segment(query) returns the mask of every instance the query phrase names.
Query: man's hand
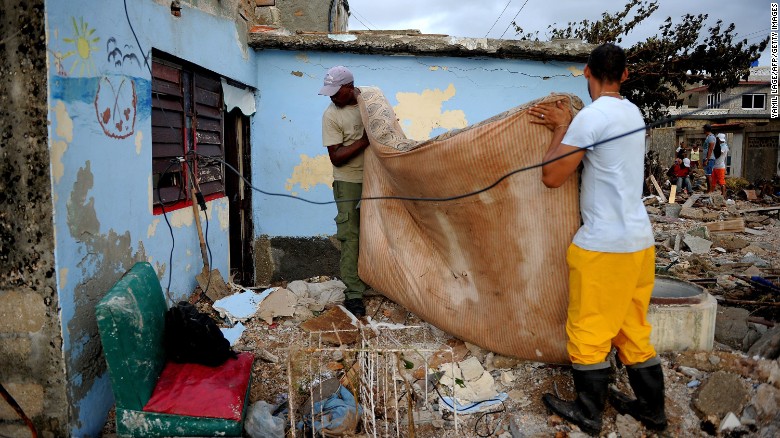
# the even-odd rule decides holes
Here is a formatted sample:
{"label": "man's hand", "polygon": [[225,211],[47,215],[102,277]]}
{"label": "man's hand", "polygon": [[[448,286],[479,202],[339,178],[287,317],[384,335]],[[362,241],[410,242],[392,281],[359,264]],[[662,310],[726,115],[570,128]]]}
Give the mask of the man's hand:
{"label": "man's hand", "polygon": [[553,103],[535,105],[528,110],[529,113],[532,117],[529,123],[536,124],[545,126],[552,131],[562,128],[565,133],[573,117],[569,107],[564,105],[563,100],[559,100]]}

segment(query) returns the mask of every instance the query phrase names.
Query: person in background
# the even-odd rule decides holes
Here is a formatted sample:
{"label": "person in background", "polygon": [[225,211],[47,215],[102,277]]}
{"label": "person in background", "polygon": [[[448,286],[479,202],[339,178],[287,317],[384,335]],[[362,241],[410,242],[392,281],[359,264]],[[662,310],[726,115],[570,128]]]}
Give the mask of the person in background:
{"label": "person in background", "polygon": [[691,149],[690,154],[691,169],[698,169],[699,167],[699,161],[701,158],[700,148],[698,144],[694,144]]}
{"label": "person in background", "polygon": [[703,161],[705,177],[707,185],[707,193],[712,192],[712,173],[715,163],[715,159],[713,155],[716,141],[716,139],[712,131],[711,125],[705,124],[703,128],[706,135],[702,148],[703,152],[704,152]]}
{"label": "person in background", "polygon": [[322,118],[322,130],[323,144],[327,147],[330,160],[333,166],[333,190],[338,213],[335,219],[337,230],[337,238],[341,243],[340,269],[341,279],[346,285],[344,307],[357,317],[365,316],[365,306],[363,302],[363,295],[367,287],[358,274],[360,221],[359,200],[362,195],[364,152],[369,145],[369,141],[363,125],[359,107],[357,101],[353,75],[350,70],[342,66],[336,66],[328,70],[319,94],[331,97],[331,103],[326,109]]}
{"label": "person in background", "polygon": [[715,152],[721,152],[718,154],[713,153],[715,159],[712,176],[712,182],[711,191],[715,191],[720,186],[722,195],[725,199],[727,196],[727,192],[725,176],[726,172],[726,162],[729,149],[726,139],[726,135],[720,132],[717,136],[717,141],[719,148],[716,145]]}
{"label": "person in background", "polygon": [[[583,223],[566,252],[569,269],[569,300],[566,325],[568,355],[573,365],[572,372],[576,394],[575,400],[569,401],[547,393],[542,398],[549,409],[592,434],[599,434],[607,396],[618,412],[631,415],[652,429],[663,430],[667,427],[665,408],[663,369],[649,338],[652,328],[646,318],[655,277],[655,243],[649,218],[642,199],[645,140],[643,131],[636,130],[644,124],[640,109],[620,94],[620,85],[628,76],[625,51],[610,42],[597,47],[591,53],[583,73],[593,102],[584,108],[573,118],[568,108],[559,101],[554,105],[538,105],[528,109],[533,123],[545,126],[552,132],[552,138],[543,160],[542,181],[549,188],[560,187],[582,163],[580,206]],[[630,383],[636,399],[608,389],[612,372],[607,357],[614,345],[621,362],[626,365]]]}
{"label": "person in background", "polygon": [[684,141],[681,141],[679,145],[676,150],[676,154],[677,158],[682,159],[686,156],[687,152]]}
{"label": "person in background", "polygon": [[688,195],[693,191],[691,182],[689,177],[691,170],[691,160],[688,158],[683,158],[681,161],[678,157],[673,168],[673,172],[676,178],[677,193]]}

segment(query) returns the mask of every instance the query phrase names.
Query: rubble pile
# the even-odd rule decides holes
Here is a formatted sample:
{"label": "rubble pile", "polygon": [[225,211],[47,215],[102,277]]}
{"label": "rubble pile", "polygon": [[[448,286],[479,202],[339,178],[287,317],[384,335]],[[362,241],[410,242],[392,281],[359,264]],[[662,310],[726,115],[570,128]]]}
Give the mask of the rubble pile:
{"label": "rubble pile", "polygon": [[[657,436],[730,436],[771,437],[780,436],[780,227],[780,201],[770,194],[754,201],[725,199],[719,195],[698,194],[682,199],[678,209],[654,196],[644,199],[656,235],[657,273],[702,285],[719,302],[713,351],[684,351],[661,354],[665,377],[669,430]],[[313,329],[329,327],[354,330],[354,336],[333,336],[328,342],[356,347],[360,341],[359,331],[369,328],[419,326],[405,342],[412,344],[428,339],[432,348],[445,344],[450,351],[447,360],[432,356],[427,370],[415,363],[393,377],[414,396],[399,401],[397,430],[389,430],[388,435],[427,437],[453,436],[542,437],[581,437],[588,436],[559,417],[549,413],[540,400],[543,393],[549,392],[573,399],[574,391],[569,367],[517,360],[490,352],[447,335],[376,292],[366,296],[367,316],[359,321],[341,308],[343,284],[326,276],[306,280],[279,284],[262,292],[276,298],[265,303],[259,302],[249,316],[234,319],[243,329],[233,348],[256,354],[250,400],[270,418],[272,412],[284,418],[284,407],[290,395],[288,373],[291,347]],[[619,414],[608,405],[601,436],[616,437],[656,436],[633,418]],[[214,304],[197,289],[192,297],[202,311],[210,312],[227,331],[231,325],[230,308]],[[330,366],[327,375],[309,376],[312,384],[349,374],[347,367]],[[630,393],[625,370],[615,363],[617,387]],[[251,290],[243,290],[237,294],[258,294]],[[113,432],[110,424],[106,428],[106,437]]]}

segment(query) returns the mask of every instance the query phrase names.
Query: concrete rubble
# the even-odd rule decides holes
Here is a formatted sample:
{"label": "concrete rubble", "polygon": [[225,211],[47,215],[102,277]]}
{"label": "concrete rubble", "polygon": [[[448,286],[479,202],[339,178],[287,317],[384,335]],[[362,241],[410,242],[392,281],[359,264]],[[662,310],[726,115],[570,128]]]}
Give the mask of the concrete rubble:
{"label": "concrete rubble", "polygon": [[[666,434],[657,435],[629,416],[618,415],[611,406],[606,409],[601,436],[612,438],[642,436],[725,436],[780,437],[780,316],[780,202],[774,196],[753,201],[724,199],[721,195],[700,195],[682,206],[677,217],[653,196],[645,200],[653,225],[656,243],[656,273],[694,283],[705,288],[718,302],[713,351],[675,351],[661,354],[666,386],[666,407],[670,424]],[[227,328],[229,319],[245,326],[234,348],[257,354],[249,403],[262,400],[277,406],[288,394],[287,363],[291,345],[313,334],[336,329],[332,336],[324,336],[317,342],[355,347],[365,334],[383,327],[416,327],[414,343],[428,339],[432,346],[445,344],[447,348],[429,356],[428,370],[418,364],[403,374],[417,396],[415,416],[408,417],[404,402],[399,404],[401,436],[406,436],[413,422],[416,437],[464,436],[529,437],[587,437],[576,427],[545,409],[540,397],[548,391],[569,398],[575,395],[569,367],[525,361],[499,355],[451,337],[375,292],[366,296],[367,316],[358,320],[343,308],[343,283],[323,276],[303,281],[283,282],[264,292],[264,300],[251,299],[251,307],[238,317],[228,308],[201,296],[197,306],[217,317]],[[425,382],[455,389],[456,403],[498,399],[496,405],[478,412],[459,414],[457,423],[444,405],[446,393],[422,389]],[[617,366],[615,385],[630,393],[625,369]],[[350,372],[334,362],[333,372]],[[426,408],[419,398],[427,399],[432,409]]]}

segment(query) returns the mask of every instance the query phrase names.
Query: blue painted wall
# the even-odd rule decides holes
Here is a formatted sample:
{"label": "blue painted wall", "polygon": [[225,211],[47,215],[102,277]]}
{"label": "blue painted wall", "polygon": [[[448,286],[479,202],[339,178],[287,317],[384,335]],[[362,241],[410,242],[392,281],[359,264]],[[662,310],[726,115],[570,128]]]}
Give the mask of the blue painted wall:
{"label": "blue painted wall", "polygon": [[[379,85],[396,109],[409,136],[433,137],[449,129],[476,123],[517,105],[553,92],[572,92],[586,100],[585,80],[579,75],[582,65],[576,63],[483,59],[338,54],[314,52],[254,51],[246,46],[246,28],[229,18],[183,6],[181,18],[172,16],[167,1],[128,0],[127,19],[123,1],[53,0],[46,1],[49,92],[49,128],[58,289],[71,413],[71,436],[98,436],[114,400],[102,358],[94,316],[94,305],[135,260],[148,260],[156,267],[164,289],[171,278],[171,300],[177,300],[192,293],[202,262],[191,208],[169,213],[175,247],[169,263],[172,240],[164,218],[152,213],[151,150],[151,76],[144,62],[152,47],[258,89],[257,110],[251,125],[252,181],[264,190],[322,201],[332,201],[329,161],[321,140],[321,116],[330,99],[317,94],[326,70],[333,65],[346,65],[354,72],[357,85]],[[292,199],[253,194],[253,218],[256,235],[304,237],[335,234],[335,205],[317,206]],[[213,256],[212,266],[228,273],[228,204],[224,198],[209,202],[209,241]],[[198,2],[219,10],[220,1]],[[428,116],[428,125],[416,123]]]}
{"label": "blue painted wall", "polygon": [[[56,242],[57,277],[71,414],[71,436],[98,436],[114,400],[103,361],[94,318],[94,306],[112,284],[135,260],[148,260],[157,268],[164,290],[171,276],[171,298],[175,301],[192,293],[202,262],[191,207],[168,214],[175,242],[172,265],[168,262],[173,240],[162,216],[152,214],[150,90],[150,74],[144,62],[153,47],[253,87],[257,78],[255,53],[246,47],[246,26],[237,25],[232,19],[183,6],[181,17],[172,16],[168,3],[145,0],[127,0],[127,20],[123,1],[53,0],[46,1],[49,92],[49,127]],[[214,267],[228,273],[227,200],[220,199],[209,202],[209,239]],[[219,13],[219,1],[199,2]]]}
{"label": "blue painted wall", "polygon": [[[553,92],[569,92],[580,96],[584,102],[589,102],[585,80],[581,73],[584,64],[574,63],[515,60],[366,55],[314,52],[293,52],[269,50],[258,52],[258,89],[260,98],[253,126],[253,181],[265,191],[291,194],[318,201],[332,200],[332,190],[329,182],[322,178],[319,183],[296,183],[296,167],[311,171],[314,166],[302,166],[302,154],[308,159],[328,154],[321,141],[321,115],[330,102],[328,98],[317,94],[327,69],[335,65],[345,65],[354,73],[356,85],[373,85],[381,88],[394,108],[407,93],[418,94],[422,101],[441,101],[442,120],[446,120],[449,112],[462,111],[464,120],[471,125],[511,108]],[[310,236],[335,234],[336,229],[333,221],[336,211],[335,205],[317,206],[290,199],[255,194],[253,200],[256,235],[283,236]],[[421,139],[410,134],[412,130],[408,107],[402,112],[396,111],[408,137]],[[454,126],[431,129],[425,139],[438,135]]]}

